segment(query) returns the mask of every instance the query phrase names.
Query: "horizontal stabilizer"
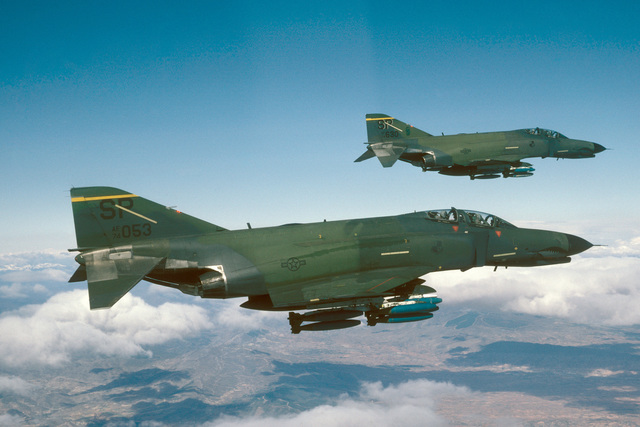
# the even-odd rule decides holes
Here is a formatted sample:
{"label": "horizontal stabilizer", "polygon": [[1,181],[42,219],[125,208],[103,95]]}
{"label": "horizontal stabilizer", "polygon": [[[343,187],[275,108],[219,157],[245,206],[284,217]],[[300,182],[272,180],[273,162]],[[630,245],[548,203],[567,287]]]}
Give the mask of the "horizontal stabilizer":
{"label": "horizontal stabilizer", "polygon": [[400,157],[405,151],[406,147],[395,145],[392,143],[375,143],[370,145],[369,147],[378,158],[383,167],[391,167]]}
{"label": "horizontal stabilizer", "polygon": [[108,250],[100,250],[82,255],[85,262],[89,293],[90,309],[107,308],[113,306],[119,299],[127,293],[163,259],[159,257],[135,256],[130,252],[115,252]]}
{"label": "horizontal stabilizer", "polygon": [[86,268],[84,265],[80,265],[69,280],[67,281],[70,283],[85,281],[87,280],[87,273]]}
{"label": "horizontal stabilizer", "polygon": [[359,162],[370,159],[370,158],[375,157],[375,153],[368,147],[367,151],[366,151],[358,158],[353,162]]}

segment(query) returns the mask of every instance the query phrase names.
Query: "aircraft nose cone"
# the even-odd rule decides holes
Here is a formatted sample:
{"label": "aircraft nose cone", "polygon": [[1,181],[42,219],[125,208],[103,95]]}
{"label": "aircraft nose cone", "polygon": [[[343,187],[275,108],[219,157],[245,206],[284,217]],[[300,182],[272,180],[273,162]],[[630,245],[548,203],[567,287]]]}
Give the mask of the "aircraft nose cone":
{"label": "aircraft nose cone", "polygon": [[594,245],[582,238],[571,234],[566,234],[568,241],[568,255],[572,255],[580,253],[592,247]]}
{"label": "aircraft nose cone", "polygon": [[606,149],[607,148],[600,144],[594,143],[594,154],[596,154],[602,152],[606,150]]}

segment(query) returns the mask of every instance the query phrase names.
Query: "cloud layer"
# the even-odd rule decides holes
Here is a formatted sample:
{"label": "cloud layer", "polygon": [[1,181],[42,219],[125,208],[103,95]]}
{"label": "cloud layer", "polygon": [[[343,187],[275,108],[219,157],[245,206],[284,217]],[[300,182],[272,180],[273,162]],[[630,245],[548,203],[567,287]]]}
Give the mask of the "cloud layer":
{"label": "cloud layer", "polygon": [[203,308],[191,305],[168,303],[155,307],[148,305],[140,298],[127,295],[110,310],[90,311],[86,291],[77,290],[57,294],[41,305],[26,306],[16,312],[9,313],[0,319],[0,364],[12,367],[35,365],[58,366],[73,359],[74,355],[124,356],[151,355],[145,346],[160,344],[169,340],[193,335],[210,326],[210,319]]}
{"label": "cloud layer", "polygon": [[448,383],[442,383],[425,380],[415,380],[384,388],[380,382],[364,384],[356,397],[343,396],[339,402],[333,405],[322,405],[295,415],[262,418],[254,417],[247,418],[227,417],[206,425],[210,427],[291,427],[303,425],[313,427],[336,426],[340,427],[369,425],[384,426],[411,425],[426,425],[435,426],[448,425],[445,419],[436,413],[437,401],[444,396],[457,396],[462,399],[472,394],[467,388],[454,386]]}
{"label": "cloud layer", "polygon": [[495,272],[488,267],[461,272],[447,272],[427,275],[427,283],[438,290],[441,297],[447,302],[468,304],[472,308],[475,303],[484,306],[492,305],[501,309],[537,315],[562,317],[576,322],[615,325],[631,325],[640,324],[640,313],[636,309],[640,304],[640,238],[634,238],[627,241],[619,241],[611,247],[595,247],[583,254],[574,257],[571,263],[544,267],[499,269]]}
{"label": "cloud layer", "polygon": [[[271,327],[270,323],[284,321],[282,313],[257,312],[238,308],[238,300],[210,302],[216,307],[214,311],[207,311],[199,300],[193,304],[164,303],[156,308],[138,297],[127,295],[110,310],[89,311],[86,289],[56,294],[41,305],[29,305],[0,316],[0,365],[16,367],[34,365],[59,366],[80,355],[119,356],[127,357],[152,354],[148,347],[173,339],[195,335],[205,329],[219,327],[247,330]],[[605,247],[596,247],[574,258],[571,263],[548,267],[499,269],[483,268],[468,271],[435,273],[427,276],[427,283],[437,289],[445,303],[460,303],[469,307],[488,306],[510,311],[568,319],[575,322],[614,325],[631,325],[640,324],[640,250],[640,238],[636,237]],[[66,280],[73,261],[68,254],[53,251],[34,254],[2,255],[0,267],[0,298],[24,297],[36,292],[43,294],[51,290],[39,282]],[[163,302],[172,296],[168,292]]]}
{"label": "cloud layer", "polygon": [[28,396],[38,387],[18,377],[12,376],[0,376],[0,395],[9,395],[11,394],[21,396]]}
{"label": "cloud layer", "polygon": [[62,284],[66,282],[75,267],[72,255],[65,251],[53,250],[43,250],[45,251],[0,254],[0,298],[9,299],[24,299],[36,294],[43,298],[51,294],[50,288],[52,284]]}

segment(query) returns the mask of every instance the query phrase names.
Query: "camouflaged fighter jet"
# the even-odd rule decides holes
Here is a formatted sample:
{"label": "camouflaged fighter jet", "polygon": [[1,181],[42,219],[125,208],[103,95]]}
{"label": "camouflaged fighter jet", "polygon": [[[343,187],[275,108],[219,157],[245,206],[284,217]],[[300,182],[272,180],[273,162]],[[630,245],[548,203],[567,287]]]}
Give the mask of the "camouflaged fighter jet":
{"label": "camouflaged fighter jet", "polygon": [[391,167],[398,160],[420,167],[424,171],[436,171],[443,175],[468,176],[472,179],[486,179],[502,177],[525,177],[533,175],[534,167],[521,159],[539,157],[544,158],[548,157],[568,159],[590,158],[605,150],[604,146],[592,142],[570,139],[558,132],[537,128],[498,132],[434,136],[385,114],[366,114],[368,141],[367,151],[354,161],[359,162],[377,156],[383,167]]}
{"label": "camouflaged fighter jet", "polygon": [[289,225],[231,231],[122,190],[109,187],[71,188],[71,198],[76,234],[79,267],[69,282],[88,281],[90,309],[110,308],[141,280],[177,289],[187,294],[207,298],[248,298],[241,306],[249,309],[290,311],[289,320],[293,332],[338,329],[361,324],[354,317],[365,315],[370,327],[380,323],[401,323],[431,318],[441,300],[421,277],[429,273],[448,270],[465,270],[482,266],[509,266],[532,267],[570,262],[570,256],[586,250],[593,245],[578,236],[557,232],[519,228],[491,214],[453,208],[386,217]]}

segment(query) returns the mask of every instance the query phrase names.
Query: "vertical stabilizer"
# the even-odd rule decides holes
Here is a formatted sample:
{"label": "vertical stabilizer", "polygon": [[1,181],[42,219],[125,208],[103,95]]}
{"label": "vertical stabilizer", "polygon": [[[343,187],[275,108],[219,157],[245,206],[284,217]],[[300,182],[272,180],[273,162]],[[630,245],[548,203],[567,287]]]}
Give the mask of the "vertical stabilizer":
{"label": "vertical stabilizer", "polygon": [[166,238],[198,234],[204,234],[224,230],[223,228],[164,206],[126,191],[110,187],[86,187],[71,189],[71,198],[78,249],[100,248],[109,247],[152,239]]}
{"label": "vertical stabilizer", "polygon": [[408,150],[416,146],[418,138],[422,138],[431,137],[431,135],[403,122],[385,114],[366,114],[366,120],[368,143],[367,151],[360,156],[355,162],[360,162],[376,156],[384,168],[393,166],[398,159]]}
{"label": "vertical stabilizer", "polygon": [[371,143],[396,141],[406,139],[413,139],[433,136],[429,134],[390,116],[385,114],[375,114],[367,114],[366,119],[368,142]]}
{"label": "vertical stabilizer", "polygon": [[214,233],[225,229],[127,192],[113,187],[86,187],[71,189],[71,198],[79,256],[75,258],[81,265],[71,278],[69,282],[88,281],[90,308],[94,309],[111,307],[166,258],[169,251],[168,238]]}

